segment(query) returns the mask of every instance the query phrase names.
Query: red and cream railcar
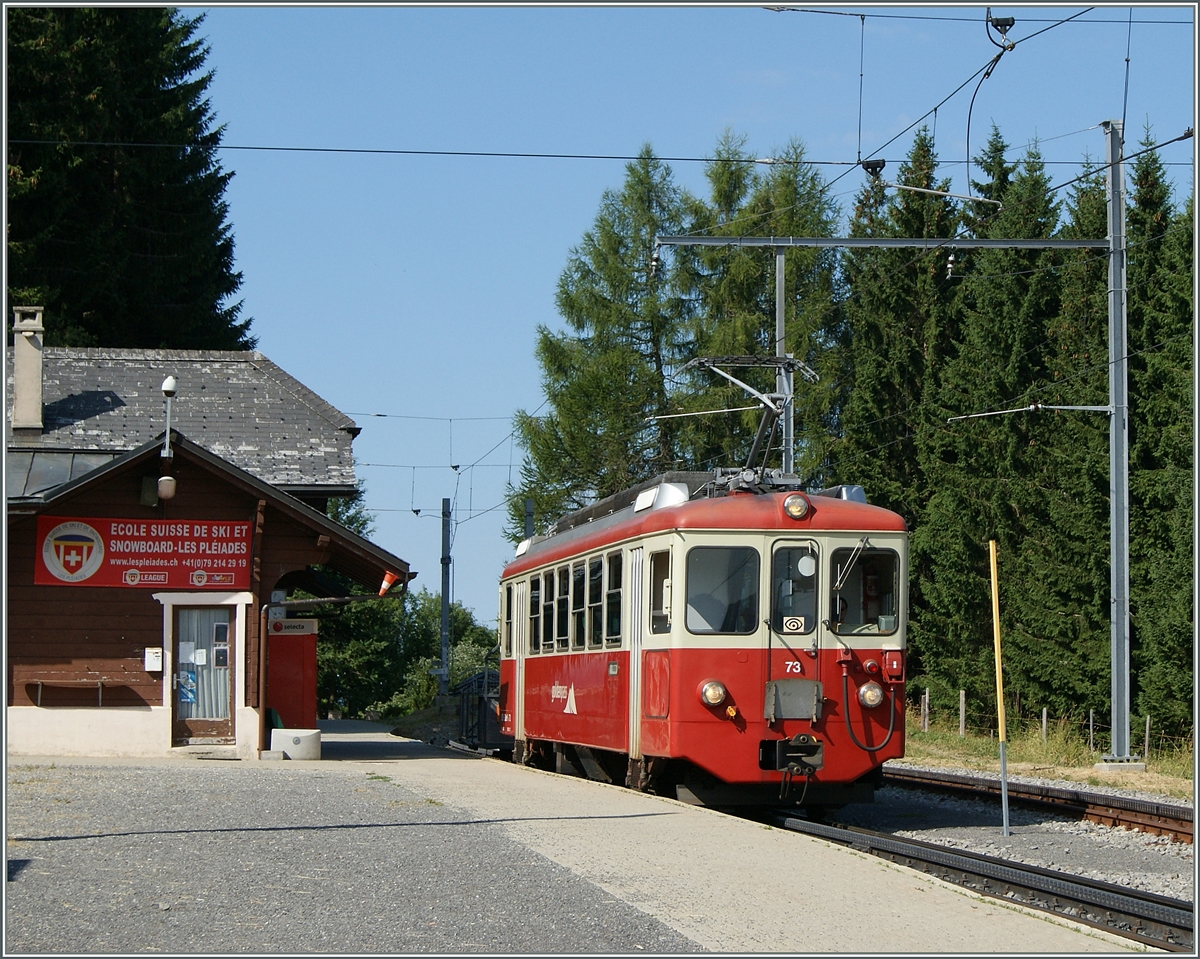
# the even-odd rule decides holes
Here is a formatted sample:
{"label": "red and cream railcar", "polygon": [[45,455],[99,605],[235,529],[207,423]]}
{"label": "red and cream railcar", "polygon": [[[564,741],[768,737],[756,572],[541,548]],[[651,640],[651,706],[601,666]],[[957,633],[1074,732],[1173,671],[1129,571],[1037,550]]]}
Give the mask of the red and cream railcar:
{"label": "red and cream railcar", "polygon": [[901,516],[866,503],[859,487],[840,487],[817,494],[738,483],[738,478],[676,472],[565,518],[553,534],[521,543],[516,560],[505,568],[500,585],[501,690],[499,704],[502,732],[514,738],[514,760],[675,795],[682,800],[711,805],[778,803],[782,797],[811,806],[870,800],[883,761],[903,756],[907,531]]}

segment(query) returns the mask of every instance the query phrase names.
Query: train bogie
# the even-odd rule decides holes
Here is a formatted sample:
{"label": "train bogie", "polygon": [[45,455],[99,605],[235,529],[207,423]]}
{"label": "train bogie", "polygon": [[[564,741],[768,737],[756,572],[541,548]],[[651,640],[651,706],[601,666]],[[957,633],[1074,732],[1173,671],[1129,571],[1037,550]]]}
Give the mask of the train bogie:
{"label": "train bogie", "polygon": [[671,793],[684,800],[720,806],[785,801],[828,806],[869,798],[883,761],[903,755],[907,536],[902,518],[853,499],[781,491],[733,492],[701,498],[686,480],[647,486],[623,503],[525,547],[501,582],[501,729],[516,740],[516,758],[614,781],[623,762],[626,784]]}

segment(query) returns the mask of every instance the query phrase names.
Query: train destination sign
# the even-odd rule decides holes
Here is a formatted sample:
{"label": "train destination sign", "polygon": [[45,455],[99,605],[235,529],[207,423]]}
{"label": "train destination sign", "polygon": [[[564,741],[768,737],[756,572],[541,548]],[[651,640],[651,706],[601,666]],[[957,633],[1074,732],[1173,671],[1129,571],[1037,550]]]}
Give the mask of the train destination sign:
{"label": "train destination sign", "polygon": [[245,522],[188,519],[159,520],[38,516],[34,582],[43,585],[107,586],[186,590],[209,589],[218,590],[247,589],[250,585],[252,524]]}

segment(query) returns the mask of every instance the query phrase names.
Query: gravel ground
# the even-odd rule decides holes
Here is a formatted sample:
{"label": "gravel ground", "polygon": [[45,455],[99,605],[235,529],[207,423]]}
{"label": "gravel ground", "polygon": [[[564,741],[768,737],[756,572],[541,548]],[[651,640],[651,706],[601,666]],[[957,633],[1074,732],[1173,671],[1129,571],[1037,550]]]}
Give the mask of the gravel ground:
{"label": "gravel ground", "polygon": [[[303,769],[287,763],[163,762],[152,764],[22,765],[17,761],[8,766],[7,813],[6,953],[281,953],[310,952],[361,953],[674,953],[698,951],[697,943],[503,835],[499,825],[480,821],[405,788],[358,763]],[[495,895],[496,887],[512,889],[512,895]]]}
{"label": "gravel ground", "polygon": [[[1192,845],[1120,828],[1112,828],[1049,813],[1010,806],[1010,837],[1003,837],[1000,802],[960,799],[937,793],[888,786],[876,793],[875,803],[846,806],[832,817],[838,822],[994,856],[1115,883],[1190,902],[1194,897],[1195,865]],[[1021,781],[1189,805],[1174,799],[1147,793],[1025,777],[1011,777],[1011,781]]]}

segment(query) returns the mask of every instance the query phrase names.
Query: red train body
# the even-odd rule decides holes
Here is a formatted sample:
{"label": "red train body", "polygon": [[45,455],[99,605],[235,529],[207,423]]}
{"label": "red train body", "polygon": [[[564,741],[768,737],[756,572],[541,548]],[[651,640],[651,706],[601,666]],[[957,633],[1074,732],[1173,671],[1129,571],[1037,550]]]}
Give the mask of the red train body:
{"label": "red train body", "polygon": [[907,530],[898,514],[867,504],[855,486],[815,494],[714,478],[714,474],[670,474],[565,519],[554,534],[523,543],[500,583],[500,730],[514,739],[514,759],[677,796],[686,801],[721,806],[789,802],[822,807],[869,799],[884,761],[903,756]]}

